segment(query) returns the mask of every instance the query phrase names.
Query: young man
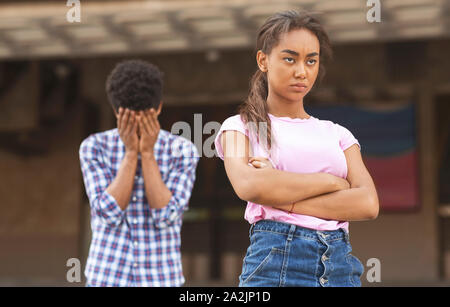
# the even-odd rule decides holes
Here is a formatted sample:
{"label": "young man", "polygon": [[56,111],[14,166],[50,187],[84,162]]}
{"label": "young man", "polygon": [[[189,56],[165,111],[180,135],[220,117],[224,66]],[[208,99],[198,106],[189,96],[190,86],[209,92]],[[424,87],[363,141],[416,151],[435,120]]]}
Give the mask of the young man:
{"label": "young man", "polygon": [[107,95],[117,117],[117,128],[91,135],[82,142],[79,153],[84,182],[91,208],[91,217],[92,239],[85,272],[88,286],[181,286],[184,282],[182,271],[180,248],[180,233],[183,213],[187,208],[195,178],[195,172],[199,157],[196,147],[190,141],[174,135],[160,128],[157,118],[162,109],[162,74],[156,66],[140,60],[131,60],[119,63],[108,77],[106,84]]}

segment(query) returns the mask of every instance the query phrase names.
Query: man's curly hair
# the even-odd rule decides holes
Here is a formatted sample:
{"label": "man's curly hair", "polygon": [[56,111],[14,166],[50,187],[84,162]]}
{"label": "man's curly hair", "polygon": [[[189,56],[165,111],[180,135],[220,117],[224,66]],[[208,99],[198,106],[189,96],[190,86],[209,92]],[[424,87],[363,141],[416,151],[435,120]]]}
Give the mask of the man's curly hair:
{"label": "man's curly hair", "polygon": [[162,97],[163,81],[163,73],[153,64],[140,60],[127,60],[118,63],[109,75],[106,82],[106,92],[110,103],[115,111],[118,112],[119,107],[126,108],[137,111],[151,108],[158,109]]}

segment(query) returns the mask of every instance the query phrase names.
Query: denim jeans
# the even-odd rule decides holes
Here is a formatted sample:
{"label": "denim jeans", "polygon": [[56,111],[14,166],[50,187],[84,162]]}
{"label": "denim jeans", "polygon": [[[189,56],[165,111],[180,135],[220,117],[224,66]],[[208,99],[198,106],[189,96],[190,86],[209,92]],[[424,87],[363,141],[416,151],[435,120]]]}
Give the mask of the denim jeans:
{"label": "denim jeans", "polygon": [[360,261],[354,256],[350,254],[352,250],[349,240],[349,235],[345,230],[341,229],[333,231],[319,231],[285,223],[268,220],[261,220],[250,227],[250,244],[243,262],[243,268],[239,280],[239,287],[321,287],[357,287],[361,286],[360,278],[364,270]]}

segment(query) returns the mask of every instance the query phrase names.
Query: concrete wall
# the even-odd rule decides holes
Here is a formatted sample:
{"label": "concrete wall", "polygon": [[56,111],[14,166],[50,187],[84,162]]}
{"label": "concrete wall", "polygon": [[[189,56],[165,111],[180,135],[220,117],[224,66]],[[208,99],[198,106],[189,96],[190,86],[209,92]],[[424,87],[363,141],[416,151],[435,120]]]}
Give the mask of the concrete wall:
{"label": "concrete wall", "polygon": [[79,256],[80,232],[80,203],[82,194],[81,176],[77,149],[81,135],[81,113],[77,112],[62,125],[54,128],[50,128],[32,136],[47,144],[45,153],[34,155],[24,156],[9,152],[4,150],[0,151],[0,192],[1,196],[0,217],[0,284],[15,285],[32,285],[37,284],[52,285],[66,282],[66,259]]}

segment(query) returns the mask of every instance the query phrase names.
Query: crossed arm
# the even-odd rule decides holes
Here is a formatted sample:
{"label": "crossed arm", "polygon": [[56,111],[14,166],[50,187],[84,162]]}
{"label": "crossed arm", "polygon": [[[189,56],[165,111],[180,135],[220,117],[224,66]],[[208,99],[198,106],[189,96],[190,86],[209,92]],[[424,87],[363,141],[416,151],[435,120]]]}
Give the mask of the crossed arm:
{"label": "crossed arm", "polygon": [[250,167],[248,164],[252,155],[248,139],[244,134],[236,131],[224,131],[221,141],[224,152],[224,160],[226,172],[235,191],[241,199],[295,213],[313,216],[325,219],[342,220],[348,221],[373,219],[377,217],[379,207],[377,194],[374,183],[363,162],[358,146],[354,145],[344,151],[346,157],[348,169],[347,180],[325,173],[302,174],[279,171],[267,165],[263,167],[254,161]]}

